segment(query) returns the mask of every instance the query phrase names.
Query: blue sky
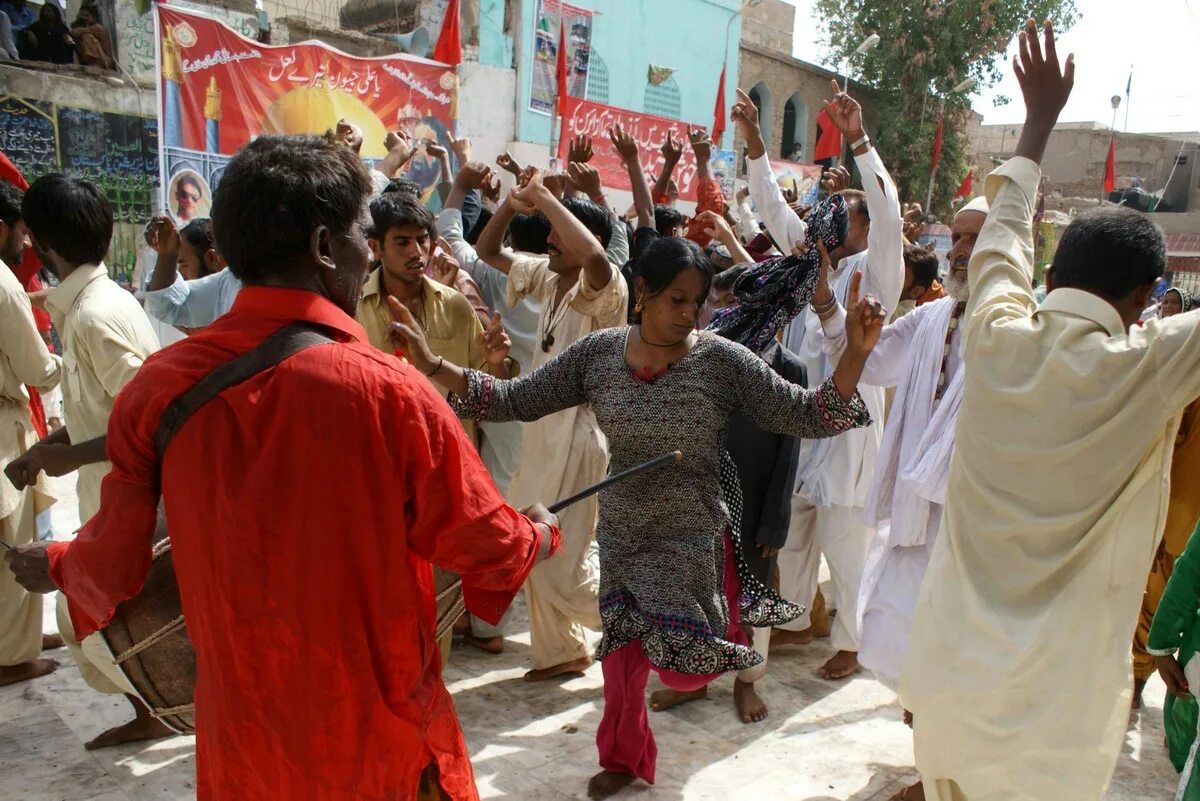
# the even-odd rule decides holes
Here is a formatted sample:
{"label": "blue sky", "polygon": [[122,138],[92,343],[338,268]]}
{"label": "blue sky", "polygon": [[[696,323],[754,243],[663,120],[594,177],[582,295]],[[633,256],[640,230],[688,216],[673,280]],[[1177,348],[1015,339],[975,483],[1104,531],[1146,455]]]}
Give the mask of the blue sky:
{"label": "blue sky", "polygon": [[[1122,104],[1117,116],[1117,130],[1125,128],[1125,86],[1132,63],[1133,82],[1127,130],[1141,132],[1200,131],[1200,0],[1075,0],[1082,13],[1075,26],[1060,37],[1059,54],[1075,51],[1077,66],[1076,85],[1061,121],[1099,121],[1107,126],[1111,121],[1111,95],[1122,94]],[[985,124],[1022,122],[1024,115],[1018,86],[1009,64],[1000,83],[971,97],[975,110],[984,116]],[[824,64],[824,49],[819,45],[820,26],[813,10],[813,0],[784,0],[797,7],[794,56],[808,61]],[[1013,101],[1007,106],[993,107],[994,97],[1007,94]],[[1016,45],[1009,52],[1010,63]]]}

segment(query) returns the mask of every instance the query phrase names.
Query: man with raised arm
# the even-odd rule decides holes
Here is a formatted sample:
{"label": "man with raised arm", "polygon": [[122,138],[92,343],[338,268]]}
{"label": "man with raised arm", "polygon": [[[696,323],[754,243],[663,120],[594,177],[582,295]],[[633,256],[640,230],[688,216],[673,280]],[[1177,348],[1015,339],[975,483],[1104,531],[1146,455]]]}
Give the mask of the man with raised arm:
{"label": "man with raised arm", "polygon": [[1044,49],[1032,19],[1022,34],[1015,69],[1028,113],[1014,157],[991,174],[985,187],[991,210],[974,249],[969,271],[971,293],[963,319],[964,384],[942,526],[916,606],[900,696],[915,718],[915,753],[927,796],[944,801],[1097,799],[1103,796],[1124,741],[1132,691],[1130,648],[1147,574],[1163,528],[1171,454],[1181,411],[1200,394],[1200,311],[1135,326],[1165,265],[1164,237],[1147,215],[1111,205],[1077,215],[1059,241],[1044,302],[1036,305],[1033,289],[1033,222],[1044,149],[1074,83],[1073,56],[1060,69],[1052,27],[1046,22]]}

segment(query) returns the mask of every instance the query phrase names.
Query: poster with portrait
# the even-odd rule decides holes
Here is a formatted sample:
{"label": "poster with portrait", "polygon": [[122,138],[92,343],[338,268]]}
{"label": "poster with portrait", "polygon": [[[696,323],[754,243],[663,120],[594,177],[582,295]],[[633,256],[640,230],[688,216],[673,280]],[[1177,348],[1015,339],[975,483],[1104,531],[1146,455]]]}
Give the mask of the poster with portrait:
{"label": "poster with portrait", "polygon": [[737,159],[737,153],[733,150],[714,150],[710,163],[710,175],[721,187],[723,196],[729,201],[734,197]]}
{"label": "poster with portrait", "polygon": [[568,93],[574,97],[584,97],[587,86],[593,18],[591,11],[554,0],[539,0],[535,17],[534,54],[531,70],[530,110],[549,116],[553,114],[557,95],[556,76],[560,26],[560,19],[566,35],[568,84]]}
{"label": "poster with portrait", "polygon": [[803,164],[786,160],[770,160],[770,164],[777,181],[782,188],[796,190],[801,205],[810,206],[816,203],[819,194],[822,169],[819,165],[813,165]]}
{"label": "poster with portrait", "polygon": [[[253,138],[267,134],[323,134],[344,118],[363,130],[362,156],[371,162],[386,157],[385,138],[389,130],[404,129],[415,139],[449,145],[454,67],[405,54],[370,58],[352,56],[315,41],[275,47],[242,36],[222,22],[199,13],[158,5],[159,79],[162,185],[167,188],[166,203],[174,215],[182,202],[186,214],[205,215],[229,157]],[[440,175],[437,161],[420,151],[410,164],[408,177],[420,184],[427,197],[432,197]]]}

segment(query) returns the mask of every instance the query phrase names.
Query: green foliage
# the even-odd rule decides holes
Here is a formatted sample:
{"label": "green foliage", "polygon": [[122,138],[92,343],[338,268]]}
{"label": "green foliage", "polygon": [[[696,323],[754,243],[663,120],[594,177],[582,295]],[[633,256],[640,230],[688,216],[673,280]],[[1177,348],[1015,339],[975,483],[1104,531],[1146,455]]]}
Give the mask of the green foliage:
{"label": "green foliage", "polygon": [[969,77],[978,80],[974,92],[996,84],[1007,65],[1001,59],[1027,17],[1053,20],[1057,31],[1065,31],[1076,21],[1078,11],[1074,0],[816,0],[817,11],[826,22],[825,41],[832,63],[840,64],[870,33],[878,33],[882,42],[867,54],[854,57],[852,72],[857,81],[876,88],[880,98],[868,100],[868,113],[875,126],[872,135],[905,201],[924,202],[941,98],[945,98],[945,123],[942,154],[935,181],[932,209],[944,220],[952,195],[969,168],[969,146],[965,130],[971,112],[967,96],[948,96],[951,89]]}

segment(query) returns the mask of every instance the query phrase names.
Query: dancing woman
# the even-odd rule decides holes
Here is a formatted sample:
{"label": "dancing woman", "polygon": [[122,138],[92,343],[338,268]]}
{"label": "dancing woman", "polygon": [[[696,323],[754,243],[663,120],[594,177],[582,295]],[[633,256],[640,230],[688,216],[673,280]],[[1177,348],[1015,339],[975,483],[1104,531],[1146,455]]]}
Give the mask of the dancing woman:
{"label": "dancing woman", "polygon": [[[886,315],[869,297],[848,313],[848,351],[829,380],[813,391],[786,382],[750,350],[713,332],[694,330],[712,281],[712,267],[700,248],[688,240],[669,238],[656,241],[641,257],[634,289],[637,323],[588,335],[530,374],[508,382],[434,358],[419,327],[403,307],[395,307],[395,332],[414,366],[452,390],[451,403],[461,416],[491,421],[531,420],[588,402],[609,442],[611,472],[620,471],[672,450],[683,451],[683,460],[638,480],[617,484],[601,492],[598,530],[603,636],[595,655],[602,660],[605,706],[597,737],[602,771],[588,783],[591,798],[606,798],[638,777],[653,783],[657,750],[648,724],[644,692],[652,669],[672,691],[696,693],[723,672],[747,669],[762,660],[750,647],[740,624],[761,626],[795,618],[802,610],[734,568],[741,554],[732,542],[739,511],[724,451],[724,429],[730,416],[738,410],[763,429],[803,437],[829,437],[871,421],[855,386]],[[537,178],[517,193],[520,201],[531,202],[546,190]],[[837,243],[831,226],[827,248]],[[803,283],[809,293],[817,275]]]}

